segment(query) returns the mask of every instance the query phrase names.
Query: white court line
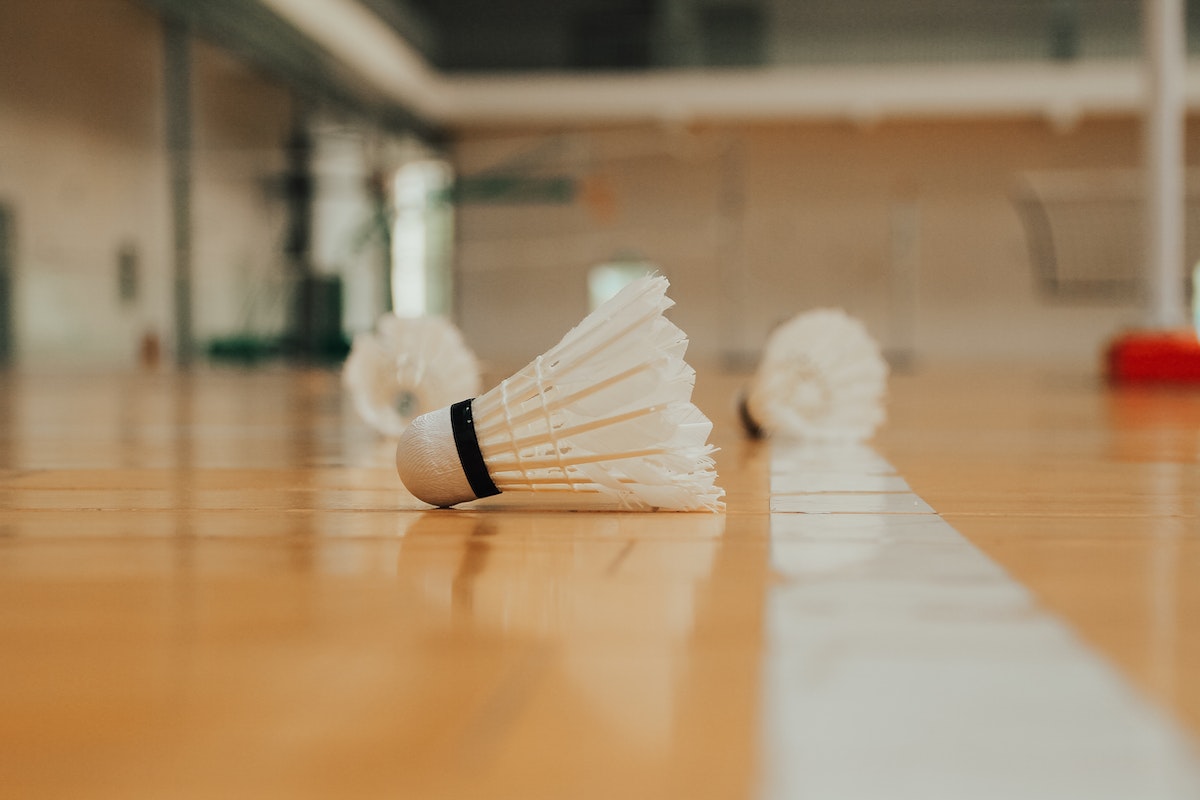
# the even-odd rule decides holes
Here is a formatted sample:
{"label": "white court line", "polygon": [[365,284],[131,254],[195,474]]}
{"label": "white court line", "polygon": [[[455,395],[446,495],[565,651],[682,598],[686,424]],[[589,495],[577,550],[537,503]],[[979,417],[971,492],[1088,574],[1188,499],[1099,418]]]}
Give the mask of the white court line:
{"label": "white court line", "polygon": [[[772,565],[779,578],[767,599],[767,652],[763,692],[765,759],[762,796],[772,799],[899,800],[1156,800],[1160,798],[1200,798],[1200,764],[1193,742],[1175,721],[1140,697],[1106,661],[1084,645],[1063,622],[1038,607],[1028,592],[936,514],[874,513],[857,495],[819,494],[775,497],[776,486],[788,486],[788,471],[824,458],[831,471],[847,472],[846,464],[827,449],[819,455],[801,445],[772,444]],[[849,460],[873,471],[879,462],[858,453]],[[874,503],[885,510],[891,500]]]}
{"label": "white court line", "polygon": [[773,474],[788,474],[798,470],[817,471],[828,471],[832,468],[839,472],[866,475],[895,475],[897,470],[869,446],[860,444],[802,444],[794,442],[774,442],[772,446],[771,470]]}
{"label": "white court line", "polygon": [[905,480],[898,475],[872,474],[864,474],[851,472],[826,472],[815,470],[797,470],[793,472],[783,472],[772,476],[772,495],[800,493],[833,492],[909,492],[910,488]]}
{"label": "white court line", "polygon": [[770,511],[778,513],[796,513],[819,514],[854,513],[914,514],[934,514],[934,510],[917,495],[911,492],[899,493],[837,493],[823,492],[808,494],[772,494],[770,501]]}

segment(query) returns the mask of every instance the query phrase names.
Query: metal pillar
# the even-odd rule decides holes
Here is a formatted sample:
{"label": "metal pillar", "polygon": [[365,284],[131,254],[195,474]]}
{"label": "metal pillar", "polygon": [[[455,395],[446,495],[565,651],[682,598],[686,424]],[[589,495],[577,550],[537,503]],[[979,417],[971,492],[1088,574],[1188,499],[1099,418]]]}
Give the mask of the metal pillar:
{"label": "metal pillar", "polygon": [[14,336],[15,332],[14,311],[16,305],[13,278],[15,255],[13,214],[7,206],[0,204],[0,369],[9,366],[13,363],[15,352]]}
{"label": "metal pillar", "polygon": [[1145,115],[1145,137],[1146,205],[1145,209],[1147,312],[1148,327],[1162,329],[1177,327],[1184,323],[1184,210],[1185,206],[1183,133],[1184,129],[1184,84],[1186,61],[1184,0],[1143,0],[1143,17],[1146,75],[1148,94]]}
{"label": "metal pillar", "polygon": [[284,183],[287,226],[284,245],[288,287],[292,296],[287,325],[287,338],[292,355],[308,358],[318,355],[322,344],[321,315],[331,304],[326,284],[319,281],[313,270],[312,259],[314,182],[312,165],[314,146],[310,130],[308,110],[304,101],[295,100],[291,130],[286,144],[287,166]]}
{"label": "metal pillar", "polygon": [[191,61],[189,29],[186,23],[164,17],[164,79],[171,219],[173,243],[173,285],[175,352],[177,365],[185,369],[191,364],[194,353],[194,342],[191,300],[192,278],[192,226],[191,203],[192,165]]}

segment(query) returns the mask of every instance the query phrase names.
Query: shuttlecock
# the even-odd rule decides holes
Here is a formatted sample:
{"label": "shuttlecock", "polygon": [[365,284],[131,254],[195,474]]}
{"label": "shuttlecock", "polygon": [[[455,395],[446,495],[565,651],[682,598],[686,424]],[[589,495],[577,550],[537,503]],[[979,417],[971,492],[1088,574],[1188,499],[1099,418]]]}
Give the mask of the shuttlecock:
{"label": "shuttlecock", "polygon": [[343,381],[352,396],[355,408],[364,421],[386,436],[399,437],[416,416],[478,392],[481,383],[478,363],[456,327],[443,318],[434,316],[407,318],[388,313],[380,317],[376,333],[361,333],[356,335],[343,370]]}
{"label": "shuttlecock", "polygon": [[771,333],[758,368],[742,398],[740,410],[743,423],[751,436],[780,435],[816,441],[861,441],[870,437],[885,418],[884,402],[888,369],[879,348],[862,323],[839,310],[819,309],[797,315]]}
{"label": "shuttlecock", "polygon": [[716,474],[708,442],[712,424],[690,401],[696,374],[683,360],[688,341],[685,333],[661,315],[674,303],[665,294],[669,282],[661,276],[637,279],[589,315],[550,350],[485,394],[415,418],[399,441],[396,456],[398,475],[414,496],[433,505],[444,507],[504,492],[520,492],[584,503],[588,496],[605,495],[629,509],[721,510],[723,491],[715,485]]}

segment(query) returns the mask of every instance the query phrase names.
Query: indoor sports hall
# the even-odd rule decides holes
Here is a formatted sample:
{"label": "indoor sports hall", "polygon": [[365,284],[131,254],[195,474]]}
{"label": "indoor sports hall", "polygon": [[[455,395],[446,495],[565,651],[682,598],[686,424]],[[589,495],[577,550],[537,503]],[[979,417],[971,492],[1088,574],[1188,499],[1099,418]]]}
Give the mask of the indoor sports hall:
{"label": "indoor sports hall", "polygon": [[5,0],[0,3],[0,798],[554,800],[1195,800],[1200,797],[1200,132],[1200,3],[1165,0]]}

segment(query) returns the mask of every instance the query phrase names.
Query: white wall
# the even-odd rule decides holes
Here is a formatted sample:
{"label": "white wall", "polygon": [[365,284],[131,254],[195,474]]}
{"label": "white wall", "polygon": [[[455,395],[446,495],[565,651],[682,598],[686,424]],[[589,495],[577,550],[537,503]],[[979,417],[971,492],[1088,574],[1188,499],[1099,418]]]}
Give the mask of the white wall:
{"label": "white wall", "polygon": [[[142,335],[153,332],[169,347],[173,329],[171,242],[162,81],[162,33],[158,18],[127,0],[42,0],[0,4],[0,201],[14,209],[16,227],[15,279],[17,359],[27,366],[49,361],[105,365],[134,363]],[[281,320],[278,293],[282,215],[277,179],[284,163],[281,149],[292,110],[287,92],[202,42],[193,49],[195,135],[194,194],[194,315],[197,341],[245,327],[251,296],[262,301],[250,324],[277,329]],[[140,264],[140,290],[137,302],[123,304],[118,295],[117,256],[124,245],[135,247]]]}
{"label": "white wall", "polygon": [[[166,172],[161,143],[159,46],[156,20],[123,2],[48,0],[42,3],[7,3],[0,5],[0,197],[15,213],[14,279],[17,357],[24,361],[52,354],[79,361],[128,359],[143,328],[166,329],[168,239],[166,235]],[[140,256],[142,301],[138,307],[122,308],[117,295],[117,253],[124,242],[133,245]]]}
{"label": "white wall", "polygon": [[[691,335],[693,359],[752,359],[773,325],[803,309],[835,304],[861,317],[888,349],[911,349],[923,360],[1048,361],[1095,365],[1109,336],[1138,318],[1137,299],[1075,303],[1048,300],[1037,291],[1025,234],[1011,198],[1019,177],[1030,170],[1131,168],[1140,160],[1138,125],[1130,118],[1088,120],[1071,131],[1056,131],[1042,121],[898,122],[862,127],[845,124],[786,124],[688,131],[660,129],[463,133],[456,147],[457,166],[463,176],[514,163],[529,175],[574,177],[584,186],[578,200],[564,205],[470,204],[459,207],[459,309],[463,329],[482,357],[507,364],[521,362],[544,350],[586,312],[585,271],[623,251],[634,251],[659,264],[674,284],[675,320]],[[896,284],[894,263],[916,267],[915,284]],[[603,213],[588,185],[604,186],[612,208]],[[911,226],[917,242],[906,250],[899,237]],[[915,329],[905,329],[908,314],[915,314]]]}

